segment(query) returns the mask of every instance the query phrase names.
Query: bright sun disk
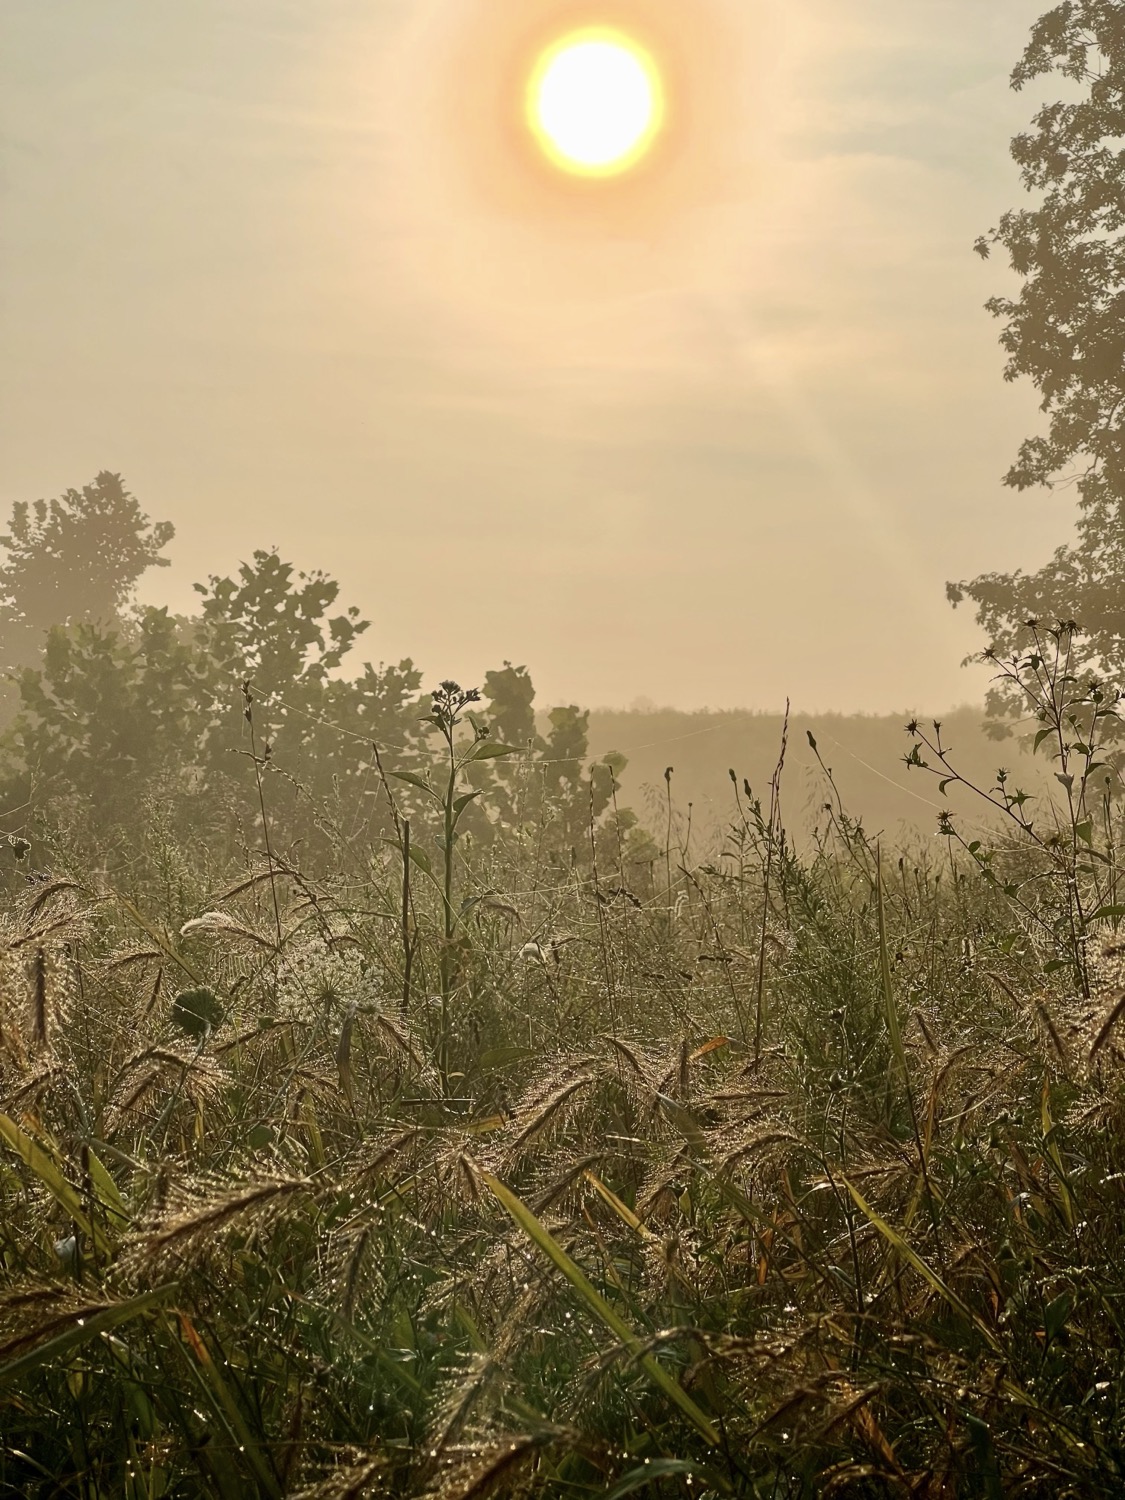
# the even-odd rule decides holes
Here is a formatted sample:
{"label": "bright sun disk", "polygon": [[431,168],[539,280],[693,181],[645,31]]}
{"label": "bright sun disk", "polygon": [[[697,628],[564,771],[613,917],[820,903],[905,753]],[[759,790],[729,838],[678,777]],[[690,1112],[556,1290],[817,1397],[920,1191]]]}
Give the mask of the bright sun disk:
{"label": "bright sun disk", "polygon": [[527,109],[529,123],[544,152],[559,168],[585,176],[615,176],[636,164],[648,152],[663,123],[664,101],[660,74],[649,52],[627,36],[602,27],[570,34],[546,49],[538,60],[528,86]]}

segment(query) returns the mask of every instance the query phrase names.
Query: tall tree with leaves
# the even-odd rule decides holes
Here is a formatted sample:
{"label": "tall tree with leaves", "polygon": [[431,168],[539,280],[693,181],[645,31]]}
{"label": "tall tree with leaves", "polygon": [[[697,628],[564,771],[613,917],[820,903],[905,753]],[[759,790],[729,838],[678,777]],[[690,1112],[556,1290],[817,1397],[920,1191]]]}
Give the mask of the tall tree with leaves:
{"label": "tall tree with leaves", "polygon": [[[1045,104],[1034,117],[1032,130],[1013,139],[1012,152],[1026,190],[1038,196],[1036,206],[1010,211],[975,247],[982,257],[1001,246],[1023,283],[1018,297],[994,297],[986,306],[1004,325],[1000,341],[1008,356],[1005,379],[1030,378],[1040,392],[1048,430],[1023,442],[1004,483],[1021,491],[1038,485],[1077,491],[1077,544],[1061,547],[1037,573],[992,573],[947,586],[952,603],[971,600],[997,654],[1008,658],[1021,648],[1027,619],[1077,619],[1086,636],[1093,667],[1115,677],[1125,671],[1125,149],[1125,4],[1120,0],[1066,0],[1041,17],[1010,80],[1015,90],[1053,74],[1065,81],[1065,98]],[[992,708],[1011,707],[997,691]]]}
{"label": "tall tree with leaves", "polygon": [[117,474],[104,471],[80,490],[70,489],[57,499],[15,503],[8,534],[0,537],[8,556],[0,567],[0,670],[13,671],[37,663],[45,650],[47,633],[54,625],[116,624],[142,574],[150,567],[167,567],[170,560],[160,554],[175,534],[171,522],[151,522]]}

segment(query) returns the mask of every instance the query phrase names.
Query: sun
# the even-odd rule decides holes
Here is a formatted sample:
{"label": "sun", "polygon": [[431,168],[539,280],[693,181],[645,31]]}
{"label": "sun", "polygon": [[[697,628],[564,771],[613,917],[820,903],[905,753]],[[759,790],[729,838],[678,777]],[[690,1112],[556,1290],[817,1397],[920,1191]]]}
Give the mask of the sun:
{"label": "sun", "polygon": [[530,128],[547,157],[562,170],[581,176],[604,177],[619,175],[636,165],[650,150],[664,123],[664,90],[659,70],[651,54],[628,35],[600,26],[568,34],[544,50],[533,71],[527,89],[527,117]]}

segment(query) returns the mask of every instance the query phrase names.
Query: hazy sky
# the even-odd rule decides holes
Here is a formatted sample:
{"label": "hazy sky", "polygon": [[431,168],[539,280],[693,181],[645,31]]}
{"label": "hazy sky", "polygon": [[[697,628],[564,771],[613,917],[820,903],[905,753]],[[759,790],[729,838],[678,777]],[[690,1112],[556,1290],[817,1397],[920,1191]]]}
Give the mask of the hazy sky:
{"label": "hazy sky", "polygon": [[[1069,498],[1014,494],[999,480],[1037,418],[1034,391],[1003,384],[997,330],[981,303],[1010,286],[1001,263],[974,257],[971,242],[1022,196],[1006,148],[1045,93],[1011,94],[1006,79],[1043,0],[625,0],[579,6],[564,0],[4,0],[0,10],[0,505],[54,494],[107,468],[120,471],[152,517],[174,521],[173,568],[151,575],[145,597],[189,608],[192,582],[273,544],[300,566],[328,569],[373,623],[360,654],[377,662],[411,654],[428,675],[472,682],[505,658],[528,663],[545,703],[776,707],[788,695],[804,709],[940,709],[983,691],[959,660],[979,643],[970,617],[944,603],[945,579],[1038,562],[1069,533]],[[535,32],[591,18],[631,22],[658,37],[672,101],[665,155],[635,181],[576,187],[536,160],[510,119]]]}

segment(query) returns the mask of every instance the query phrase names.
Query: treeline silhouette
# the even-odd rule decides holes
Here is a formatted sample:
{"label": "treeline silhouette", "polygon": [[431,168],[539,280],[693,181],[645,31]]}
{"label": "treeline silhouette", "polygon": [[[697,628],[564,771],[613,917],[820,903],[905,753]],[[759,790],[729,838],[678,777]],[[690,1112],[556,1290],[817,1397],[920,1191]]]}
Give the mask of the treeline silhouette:
{"label": "treeline silhouette", "polygon": [[[354,649],[368,626],[354,606],[337,611],[338,584],[320,571],[301,572],[274,552],[258,551],[231,577],[212,576],[197,586],[201,609],[190,617],[130,603],[130,592],[146,567],[163,566],[172,526],[149,521],[119,475],[102,473],[90,484],[50,502],[16,506],[0,576],[0,657],[6,670],[5,728],[0,743],[0,804],[5,832],[58,829],[111,864],[145,821],[197,835],[203,830],[228,853],[257,844],[261,812],[260,779],[268,778],[274,834],[282,843],[316,851],[384,837],[426,797],[417,780],[429,775],[435,749],[428,693],[412,660],[354,668]],[[528,670],[506,663],[485,675],[471,730],[521,752],[517,764],[483,756],[468,769],[473,788],[489,791],[488,810],[466,808],[462,834],[485,846],[504,828],[534,828],[550,857],[569,864],[592,857],[588,830],[629,844],[629,861],[651,857],[632,812],[611,806],[620,758],[605,754],[589,765],[588,713],[575,705],[558,706],[537,723]]]}

